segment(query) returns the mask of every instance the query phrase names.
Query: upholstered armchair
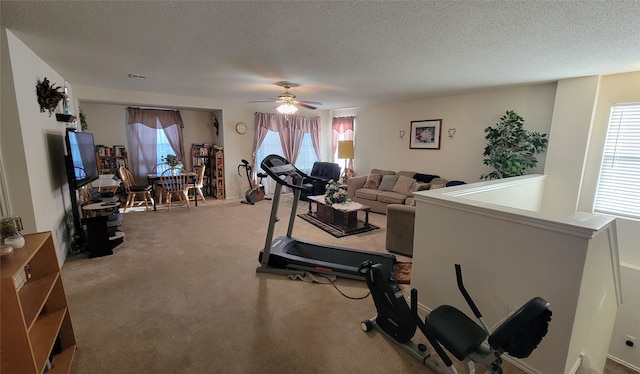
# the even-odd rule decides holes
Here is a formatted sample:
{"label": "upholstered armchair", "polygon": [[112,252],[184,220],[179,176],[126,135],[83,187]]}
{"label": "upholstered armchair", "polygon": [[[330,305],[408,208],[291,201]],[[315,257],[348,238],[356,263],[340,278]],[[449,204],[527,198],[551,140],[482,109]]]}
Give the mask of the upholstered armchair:
{"label": "upholstered armchair", "polygon": [[301,191],[300,200],[306,200],[307,196],[320,195],[324,195],[326,184],[331,180],[338,181],[340,176],[341,170],[339,164],[335,163],[318,161],[314,163],[310,174],[309,175],[315,178],[320,178],[315,180],[307,179],[303,180],[302,184],[303,190]]}

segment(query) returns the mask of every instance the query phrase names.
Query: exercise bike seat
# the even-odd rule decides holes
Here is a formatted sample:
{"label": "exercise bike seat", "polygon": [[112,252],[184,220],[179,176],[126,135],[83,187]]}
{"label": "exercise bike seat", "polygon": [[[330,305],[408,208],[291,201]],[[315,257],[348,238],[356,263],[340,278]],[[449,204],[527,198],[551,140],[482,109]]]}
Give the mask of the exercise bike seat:
{"label": "exercise bike seat", "polygon": [[492,333],[488,340],[489,345],[495,349],[502,349],[510,355],[517,358],[523,358],[528,357],[541,341],[548,331],[548,326],[552,313],[548,308],[550,304],[545,300],[539,297],[535,297],[529,301],[515,312]]}
{"label": "exercise bike seat", "polygon": [[462,361],[472,353],[484,342],[488,335],[486,331],[479,326],[465,314],[456,308],[448,305],[441,305],[428,314],[425,320],[425,324],[435,337],[440,344],[441,344],[459,360]]}
{"label": "exercise bike seat", "polygon": [[535,297],[529,301],[515,312],[490,335],[466,315],[459,310],[451,306],[445,305],[436,308],[427,316],[425,323],[440,343],[459,360],[463,360],[479,348],[487,337],[489,345],[492,349],[501,352],[505,352],[516,358],[527,358],[538,345],[547,332],[552,313],[548,308],[549,302],[539,297]]}

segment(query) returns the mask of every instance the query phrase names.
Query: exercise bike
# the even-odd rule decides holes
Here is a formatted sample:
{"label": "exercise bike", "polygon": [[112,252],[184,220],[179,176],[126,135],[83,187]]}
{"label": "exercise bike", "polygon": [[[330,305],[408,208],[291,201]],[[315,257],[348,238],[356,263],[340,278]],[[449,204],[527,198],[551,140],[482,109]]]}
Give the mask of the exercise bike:
{"label": "exercise bike", "polygon": [[[465,288],[462,279],[461,265],[456,264],[455,268],[458,287],[467,303],[480,323],[482,328],[458,309],[448,305],[439,306],[429,313],[423,323],[418,314],[417,289],[411,289],[411,307],[409,307],[393,274],[386,266],[365,260],[360,266],[360,271],[364,274],[378,313],[375,317],[361,322],[361,329],[366,332],[374,328],[378,329],[386,336],[402,346],[405,350],[422,363],[438,373],[458,373],[445,349],[465,364],[465,371],[469,374],[475,373],[475,362],[483,366],[488,374],[502,374],[502,353],[518,358],[528,357],[546,335],[552,312],[548,309],[549,303],[540,297],[533,298],[515,312],[492,333],[484,322],[481,314]],[[412,339],[417,329],[421,331],[447,368],[440,366],[431,356],[425,344],[416,344]]]}
{"label": "exercise bike", "polygon": [[250,176],[252,169],[252,167],[246,159],[242,159],[240,165],[238,165],[238,175],[241,177],[240,168],[244,168],[249,185],[249,189],[245,193],[245,200],[240,202],[247,204],[253,205],[257,202],[264,200],[270,200],[272,199],[265,196],[265,190],[262,184],[262,178],[266,177],[267,175],[263,173],[258,173],[257,175],[260,179],[257,184],[253,184]]}

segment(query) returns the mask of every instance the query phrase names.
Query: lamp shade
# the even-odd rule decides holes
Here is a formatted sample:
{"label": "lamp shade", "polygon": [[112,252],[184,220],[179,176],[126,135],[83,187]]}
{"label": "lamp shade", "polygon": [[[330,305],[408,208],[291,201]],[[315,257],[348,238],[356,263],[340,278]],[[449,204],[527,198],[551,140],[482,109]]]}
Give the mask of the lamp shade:
{"label": "lamp shade", "polygon": [[354,145],[353,140],[343,140],[338,142],[338,156],[336,156],[340,159],[353,159],[354,157]]}
{"label": "lamp shade", "polygon": [[298,108],[294,105],[290,103],[285,102],[277,107],[276,109],[279,113],[286,114],[293,114],[297,112]]}

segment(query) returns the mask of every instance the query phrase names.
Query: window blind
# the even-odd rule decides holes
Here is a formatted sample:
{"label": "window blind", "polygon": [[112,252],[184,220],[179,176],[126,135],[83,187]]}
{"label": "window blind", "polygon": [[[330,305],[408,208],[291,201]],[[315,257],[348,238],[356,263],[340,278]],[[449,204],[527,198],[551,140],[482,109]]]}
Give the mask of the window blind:
{"label": "window blind", "polygon": [[631,104],[621,104],[613,106],[611,110],[607,135],[594,206],[594,211],[629,218],[640,219],[640,102]]}

